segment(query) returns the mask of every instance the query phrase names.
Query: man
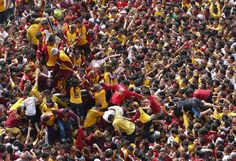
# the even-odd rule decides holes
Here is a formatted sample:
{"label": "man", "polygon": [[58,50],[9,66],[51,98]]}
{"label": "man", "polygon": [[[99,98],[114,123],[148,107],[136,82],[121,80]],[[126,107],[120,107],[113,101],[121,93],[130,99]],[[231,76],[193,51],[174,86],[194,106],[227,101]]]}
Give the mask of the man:
{"label": "man", "polygon": [[127,140],[131,143],[134,143],[136,135],[135,137],[135,128],[136,130],[135,124],[130,121],[126,118],[122,116],[120,112],[116,112],[116,113],[115,117],[114,115],[109,115],[108,118],[109,121],[113,123],[112,124],[114,128],[114,129],[118,134],[120,137],[122,134],[123,131],[125,135]]}
{"label": "man", "polygon": [[56,86],[59,80],[62,80],[60,79],[64,78],[64,80],[68,80],[72,75],[74,71],[73,70],[73,64],[70,58],[66,54],[63,50],[58,50],[57,48],[53,48],[51,51],[53,56],[56,57],[56,65],[54,71],[58,71],[55,77],[55,82],[54,80],[55,86]]}
{"label": "man", "polygon": [[[207,103],[196,98],[188,98],[190,99],[186,99],[181,101],[176,102],[176,106],[174,107],[176,107],[174,111],[177,115],[177,116],[182,113],[183,112],[178,112],[181,111],[182,109],[186,112],[188,112],[193,115],[200,118],[203,117],[208,114],[212,114],[214,112],[211,109],[211,107],[218,107],[212,104],[208,103]],[[178,115],[177,113],[178,113],[179,113]]]}
{"label": "man", "polygon": [[150,116],[140,107],[138,102],[133,102],[131,105],[131,107],[135,110],[135,114],[130,120],[130,121],[135,122],[139,120],[142,124],[144,124],[143,128],[143,132],[142,135],[144,138],[148,138],[150,130],[150,128],[152,124],[152,120],[151,116]]}
{"label": "man", "polygon": [[57,121],[57,125],[58,125],[60,131],[60,135],[62,142],[66,142],[66,140],[70,142],[72,141],[71,126],[72,126],[71,121],[72,118],[75,121],[77,121],[79,127],[80,125],[80,119],[75,113],[68,109],[57,109],[52,111]]}
{"label": "man", "polygon": [[50,144],[50,145],[54,145],[53,144],[55,140],[56,134],[56,130],[54,124],[55,126],[55,118],[52,112],[47,112],[42,114],[40,119],[43,126],[42,125],[43,129],[45,126],[47,129],[46,142]]}
{"label": "man", "polygon": [[20,138],[22,134],[20,129],[19,126],[21,122],[21,112],[22,108],[18,108],[17,110],[13,110],[9,111],[9,115],[6,121],[4,121],[4,125],[6,130],[7,131],[17,136],[15,137],[19,139]]}
{"label": "man", "polygon": [[100,121],[103,115],[103,112],[100,111],[100,106],[95,106],[97,107],[94,107],[88,111],[87,115],[84,122],[84,126],[82,127],[87,128],[88,128],[99,122],[99,119]]}
{"label": "man", "polygon": [[38,132],[40,131],[38,127],[38,121],[36,111],[36,102],[38,102],[38,99],[35,97],[30,97],[28,93],[26,92],[25,92],[23,97],[24,99],[23,103],[22,101],[22,106],[26,107],[25,108],[25,114],[27,117],[32,123],[35,127]]}
{"label": "man", "polygon": [[157,100],[158,99],[154,96],[151,96],[150,90],[145,90],[143,93],[147,100],[148,100],[149,106],[146,108],[142,108],[145,109],[151,108],[153,114],[157,115],[158,116],[162,115],[163,112],[161,107]]}
{"label": "man", "polygon": [[54,36],[52,34],[48,39],[46,47],[45,51],[46,49],[46,64],[49,70],[51,70],[55,67],[56,63],[57,57],[53,56],[52,51],[53,48],[56,48],[56,40]]}
{"label": "man", "polygon": [[83,51],[86,58],[88,58],[91,52],[90,45],[88,41],[87,42],[86,34],[87,30],[86,32],[86,27],[83,25],[82,20],[83,19],[77,19],[75,22],[78,28],[77,31],[78,39],[77,43],[78,41],[78,48],[82,51]]}
{"label": "man", "polygon": [[94,95],[94,97],[96,105],[100,105],[102,109],[106,109],[108,106],[108,104],[106,100],[106,93],[105,89],[104,89],[98,84],[97,83],[94,87],[94,92],[95,90]]}
{"label": "man", "polygon": [[114,93],[111,98],[110,102],[112,103],[110,104],[117,105],[122,105],[125,99],[130,97],[133,96],[138,98],[142,98],[142,96],[141,95],[134,92],[129,91],[129,89],[125,86],[126,85],[120,82],[118,85],[110,85],[103,83],[102,84],[105,89],[110,89],[114,91]]}
{"label": "man", "polygon": [[52,110],[57,109],[58,109],[58,104],[54,102],[53,102],[51,98],[47,98],[46,101],[46,102],[41,108],[41,113],[43,114],[48,112],[52,112]]}

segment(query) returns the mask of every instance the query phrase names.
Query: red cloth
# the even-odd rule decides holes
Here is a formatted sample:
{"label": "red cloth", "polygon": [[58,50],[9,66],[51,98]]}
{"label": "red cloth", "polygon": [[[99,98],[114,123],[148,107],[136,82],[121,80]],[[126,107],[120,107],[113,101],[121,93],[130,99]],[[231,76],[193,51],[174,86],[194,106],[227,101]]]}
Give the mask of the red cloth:
{"label": "red cloth", "polygon": [[113,94],[111,99],[110,102],[115,105],[121,105],[124,101],[127,98],[133,96],[140,98],[142,97],[141,95],[134,92],[129,91],[129,89],[122,84],[116,85],[109,85],[105,84],[102,86],[106,89],[110,89],[116,92],[113,93],[115,94]]}
{"label": "red cloth", "polygon": [[135,121],[138,119],[139,119],[140,115],[140,111],[138,109],[135,114],[130,121],[134,122]]}
{"label": "red cloth", "polygon": [[9,128],[11,128],[15,127],[19,125],[19,121],[16,117],[14,112],[16,111],[12,112],[11,112],[9,116],[5,122],[4,123],[5,126]]}
{"label": "red cloth", "polygon": [[193,97],[198,98],[198,99],[207,101],[211,94],[211,91],[209,90],[199,89],[195,91],[194,90]]}
{"label": "red cloth", "polygon": [[121,9],[127,6],[127,2],[125,1],[123,2],[119,1],[116,3],[116,7],[119,9]]}
{"label": "red cloth", "polygon": [[156,113],[160,113],[161,112],[161,108],[159,104],[154,96],[150,96],[146,99],[148,99],[150,108],[152,109],[152,112],[156,114]]}
{"label": "red cloth", "polygon": [[85,134],[82,128],[79,128],[76,135],[76,139],[75,144],[76,148],[79,148],[77,149],[82,150],[84,146],[83,140],[87,139],[86,138]]}

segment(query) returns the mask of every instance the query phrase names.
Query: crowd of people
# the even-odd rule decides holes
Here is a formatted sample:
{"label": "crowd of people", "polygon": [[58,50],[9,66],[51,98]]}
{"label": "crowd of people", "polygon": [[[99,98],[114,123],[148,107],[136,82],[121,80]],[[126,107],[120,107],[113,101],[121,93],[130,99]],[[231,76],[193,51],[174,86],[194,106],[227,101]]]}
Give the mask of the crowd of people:
{"label": "crowd of people", "polygon": [[0,0],[0,161],[148,161],[236,161],[236,25],[236,4],[234,0],[88,0],[83,1],[69,0]]}

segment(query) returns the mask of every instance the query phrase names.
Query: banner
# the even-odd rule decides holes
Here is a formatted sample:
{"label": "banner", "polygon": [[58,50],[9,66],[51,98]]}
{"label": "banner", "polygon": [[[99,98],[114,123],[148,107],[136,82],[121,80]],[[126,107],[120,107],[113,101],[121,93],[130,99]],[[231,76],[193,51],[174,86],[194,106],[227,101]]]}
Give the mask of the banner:
{"label": "banner", "polygon": [[9,9],[10,5],[11,7],[12,0],[0,0],[0,12],[7,11],[5,10]]}

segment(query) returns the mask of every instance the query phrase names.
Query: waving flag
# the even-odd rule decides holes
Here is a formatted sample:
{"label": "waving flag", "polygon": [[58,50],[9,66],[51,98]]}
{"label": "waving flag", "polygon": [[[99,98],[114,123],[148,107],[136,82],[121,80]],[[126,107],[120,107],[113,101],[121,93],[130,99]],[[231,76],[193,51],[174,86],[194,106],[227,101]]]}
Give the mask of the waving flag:
{"label": "waving flag", "polygon": [[7,11],[5,10],[9,9],[10,5],[12,4],[12,0],[0,0],[0,12]]}

